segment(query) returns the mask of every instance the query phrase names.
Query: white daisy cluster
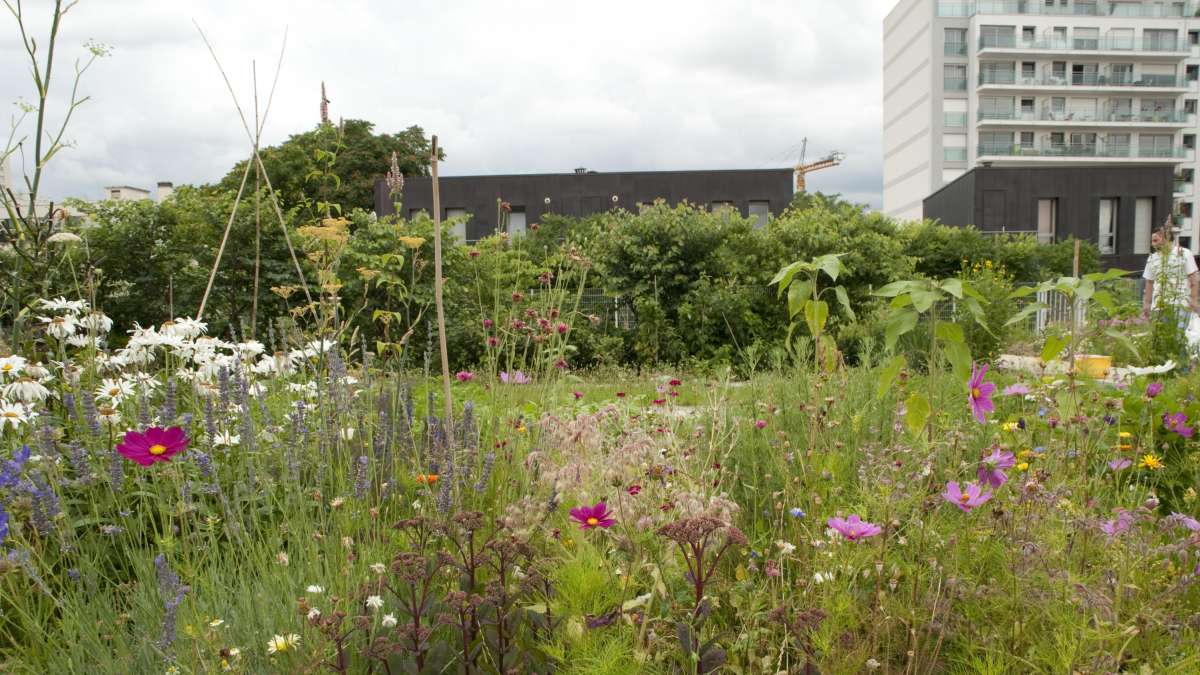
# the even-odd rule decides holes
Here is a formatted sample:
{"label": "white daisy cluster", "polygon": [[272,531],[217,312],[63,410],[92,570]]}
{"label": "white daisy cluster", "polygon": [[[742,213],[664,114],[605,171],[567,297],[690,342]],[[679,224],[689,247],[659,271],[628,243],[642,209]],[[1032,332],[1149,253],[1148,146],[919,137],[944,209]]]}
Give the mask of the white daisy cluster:
{"label": "white daisy cluster", "polygon": [[50,371],[39,363],[32,364],[20,355],[0,356],[0,433],[9,428],[16,430],[22,425],[30,423],[37,415],[36,411],[51,395],[51,391],[46,385],[54,379]]}

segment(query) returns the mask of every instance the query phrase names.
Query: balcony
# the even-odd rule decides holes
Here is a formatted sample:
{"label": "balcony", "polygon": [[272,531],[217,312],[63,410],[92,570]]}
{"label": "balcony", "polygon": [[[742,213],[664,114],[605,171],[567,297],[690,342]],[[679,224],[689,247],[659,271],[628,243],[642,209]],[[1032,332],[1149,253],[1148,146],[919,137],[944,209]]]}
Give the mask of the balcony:
{"label": "balcony", "polygon": [[1038,146],[984,144],[977,147],[978,158],[1023,158],[1078,159],[1105,159],[1146,161],[1147,160],[1170,160],[1174,162],[1190,158],[1192,154],[1189,149],[1177,146],[1160,147],[1156,146],[1115,145],[1109,146],[1098,144],[1059,144],[1048,143]]}
{"label": "balcony", "polygon": [[967,147],[955,148],[947,147],[943,149],[943,160],[949,162],[963,162],[967,161]]}
{"label": "balcony", "polygon": [[1174,190],[1173,188],[1174,197],[1178,199],[1191,197],[1194,193],[1194,183],[1190,179],[1177,177],[1174,181]]}
{"label": "balcony", "polygon": [[1102,90],[1111,89],[1149,88],[1168,90],[1187,90],[1190,84],[1181,77],[1170,75],[1145,74],[1136,76],[1122,74],[1114,75],[1103,75],[1096,73],[1063,73],[1040,77],[1017,77],[1013,72],[999,72],[981,71],[977,82],[979,87],[1049,88],[1081,90],[1085,89]]}
{"label": "balcony", "polygon": [[964,112],[943,112],[943,126],[946,128],[964,128],[967,126],[968,114]]}
{"label": "balcony", "polygon": [[1069,6],[1047,6],[1040,0],[939,0],[937,7],[937,17],[970,17],[977,14],[992,15],[1066,15],[1111,17],[1172,18],[1195,16],[1196,7],[1194,2],[1186,2],[1176,7],[1174,3],[1160,4],[1143,3],[1137,4],[1102,1],[1090,4],[1080,3]]}
{"label": "balcony", "polygon": [[1059,124],[1105,125],[1112,124],[1134,126],[1152,125],[1175,126],[1187,126],[1193,123],[1193,116],[1181,111],[1104,112],[1098,113],[1087,113],[1044,110],[1037,112],[1010,110],[1012,111],[978,111],[977,119],[981,124],[1013,122],[1049,122]]}
{"label": "balcony", "polygon": [[1191,48],[1186,40],[1169,41],[1153,38],[1138,39],[1121,37],[1077,38],[1069,40],[1060,38],[1026,39],[1019,39],[1014,36],[986,35],[979,38],[978,48],[980,52],[995,51],[1044,52],[1113,52],[1123,54],[1136,54],[1141,57],[1160,56],[1170,56],[1176,59],[1187,58],[1191,53]]}
{"label": "balcony", "polygon": [[967,91],[967,78],[962,78],[944,77],[944,91]]}
{"label": "balcony", "polygon": [[966,42],[946,42],[944,45],[944,55],[949,56],[966,56],[968,52],[968,47]]}

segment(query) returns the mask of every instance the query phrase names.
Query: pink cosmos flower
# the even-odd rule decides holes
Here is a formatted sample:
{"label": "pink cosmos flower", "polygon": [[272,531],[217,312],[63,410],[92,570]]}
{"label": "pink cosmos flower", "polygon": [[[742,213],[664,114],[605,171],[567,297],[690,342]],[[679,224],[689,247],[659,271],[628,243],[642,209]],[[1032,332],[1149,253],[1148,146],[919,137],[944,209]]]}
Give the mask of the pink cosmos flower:
{"label": "pink cosmos flower", "polygon": [[1124,509],[1117,509],[1117,519],[1105,521],[1099,525],[1099,529],[1111,539],[1122,534],[1129,530],[1133,520],[1132,514]]}
{"label": "pink cosmos flower", "polygon": [[142,432],[130,431],[125,434],[123,442],[117,445],[118,452],[127,458],[144,466],[150,466],[156,462],[167,462],[174,455],[186,449],[190,441],[182,428],[176,426],[165,429],[157,427],[151,427]]}
{"label": "pink cosmos flower", "polygon": [[975,417],[980,423],[985,423],[987,413],[993,412],[995,408],[991,396],[995,389],[994,383],[983,381],[988,368],[988,364],[983,364],[981,368],[977,368],[973,363],[971,377],[968,384],[970,406]]}
{"label": "pink cosmos flower", "polygon": [[999,487],[1006,483],[1008,479],[1005,470],[1011,468],[1015,465],[1015,456],[1011,453],[995,448],[990,455],[986,456],[978,468],[977,477],[981,484],[988,484],[994,487]]}
{"label": "pink cosmos flower", "polygon": [[844,536],[848,541],[856,541],[880,534],[882,530],[879,526],[863,520],[855,513],[846,518],[832,517],[828,519],[827,525]]}
{"label": "pink cosmos flower", "polygon": [[1164,412],[1163,419],[1164,426],[1169,430],[1186,439],[1190,439],[1194,433],[1194,428],[1186,426],[1187,416],[1181,412],[1172,414]]}
{"label": "pink cosmos flower", "polygon": [[608,511],[606,502],[602,500],[593,506],[583,506],[575,508],[570,511],[570,516],[579,523],[582,530],[592,529],[597,527],[604,528],[608,528],[615,524],[612,514]]}
{"label": "pink cosmos flower", "polygon": [[1028,395],[1031,390],[1024,383],[1015,383],[1005,388],[1002,393],[1005,396],[1021,396]]}
{"label": "pink cosmos flower", "polygon": [[502,383],[507,384],[523,385],[531,382],[529,377],[521,371],[517,370],[510,374],[508,371],[502,371],[499,376]]}
{"label": "pink cosmos flower", "polygon": [[1114,460],[1108,461],[1109,469],[1115,472],[1130,467],[1132,464],[1132,460],[1125,458],[1119,458]]}
{"label": "pink cosmos flower", "polygon": [[467,371],[459,371],[456,375],[457,380],[461,382],[468,382],[472,380],[474,376],[473,372]]}
{"label": "pink cosmos flower", "polygon": [[992,491],[982,492],[980,485],[972,483],[966,484],[966,491],[962,490],[957,482],[950,481],[942,495],[945,500],[955,505],[963,511],[968,512],[972,509],[988,501],[992,496]]}

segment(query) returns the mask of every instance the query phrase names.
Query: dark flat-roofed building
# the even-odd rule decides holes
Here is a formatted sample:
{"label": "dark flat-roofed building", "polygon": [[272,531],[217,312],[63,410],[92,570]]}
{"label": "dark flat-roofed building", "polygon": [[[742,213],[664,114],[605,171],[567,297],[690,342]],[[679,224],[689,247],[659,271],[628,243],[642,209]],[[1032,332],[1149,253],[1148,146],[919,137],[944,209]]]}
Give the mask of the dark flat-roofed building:
{"label": "dark flat-roofed building", "polygon": [[[683,201],[712,208],[733,208],[746,217],[757,218],[764,224],[770,215],[780,215],[792,199],[794,174],[791,168],[774,169],[679,171],[596,172],[579,169],[572,173],[462,176],[441,177],[439,181],[440,201],[444,220],[469,214],[469,221],[456,227],[458,236],[465,241],[474,241],[494,233],[497,228],[498,200],[511,205],[508,227],[510,233],[519,233],[548,213],[577,217],[623,208],[633,211],[640,205],[661,198],[673,205]],[[432,213],[432,190],[430,177],[406,177],[402,206],[406,217],[421,211]],[[375,185],[376,213],[381,217],[396,212],[385,181],[380,178]]]}
{"label": "dark flat-roofed building", "polygon": [[[1163,224],[1173,212],[1174,167],[1146,166],[975,167],[924,199],[923,216],[953,226],[973,225],[986,233],[1010,232],[1034,234],[1047,243],[1073,237],[1098,244],[1104,266],[1140,271],[1150,250],[1150,235],[1153,229]],[[1190,235],[1179,238],[1183,246],[1191,247]]]}

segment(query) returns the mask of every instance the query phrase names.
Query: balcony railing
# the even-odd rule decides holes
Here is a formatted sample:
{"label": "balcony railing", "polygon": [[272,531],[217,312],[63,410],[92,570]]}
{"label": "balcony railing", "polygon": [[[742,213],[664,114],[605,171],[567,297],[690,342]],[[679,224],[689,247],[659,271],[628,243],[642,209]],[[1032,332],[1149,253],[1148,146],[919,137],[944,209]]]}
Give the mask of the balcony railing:
{"label": "balcony railing", "polygon": [[943,126],[947,128],[964,128],[967,126],[968,114],[964,112],[944,112]]}
{"label": "balcony railing", "polygon": [[1139,39],[1108,36],[1097,38],[1075,38],[1070,40],[1058,38],[1026,39],[1019,39],[1013,35],[984,35],[979,37],[979,49],[1061,50],[1078,51],[1121,51],[1157,53],[1168,52],[1190,53],[1190,45],[1184,40],[1164,40],[1156,38],[1145,38]]}
{"label": "balcony railing", "polygon": [[1079,157],[1102,158],[1186,158],[1186,148],[1173,146],[1147,146],[1084,144],[1044,144],[1040,146],[1028,146],[1005,144],[983,144],[977,147],[979,156]]}
{"label": "balcony railing", "polygon": [[967,88],[967,78],[944,77],[944,91],[965,91]]}
{"label": "balcony railing", "polygon": [[1083,3],[1066,6],[1055,5],[1047,6],[1040,0],[939,0],[937,7],[937,17],[968,17],[980,14],[1051,15],[1074,15],[1123,17],[1164,18],[1189,17],[1195,15],[1196,7],[1194,2],[1160,4],[1147,2],[1134,4],[1129,2],[1116,3],[1103,1],[1092,4]]}
{"label": "balcony railing", "polygon": [[1046,110],[1038,112],[1018,111],[981,111],[977,115],[978,121],[1021,121],[1096,122],[1139,123],[1160,123],[1183,124],[1189,122],[1189,115],[1181,111],[1104,112],[1099,113],[1079,112],[1069,112]]}
{"label": "balcony railing", "polygon": [[945,161],[964,162],[967,160],[967,148],[962,147],[960,148],[943,148],[943,156]]}
{"label": "balcony railing", "polygon": [[1137,76],[1119,75],[1104,75],[1096,73],[1075,73],[1044,77],[1017,77],[1014,73],[983,71],[979,73],[978,85],[1008,85],[1064,87],[1068,86],[1141,87],[1182,88],[1187,86],[1184,78],[1171,75],[1142,74]]}
{"label": "balcony railing", "polygon": [[967,43],[963,42],[946,42],[944,45],[944,55],[951,56],[963,56],[967,55],[968,49]]}

